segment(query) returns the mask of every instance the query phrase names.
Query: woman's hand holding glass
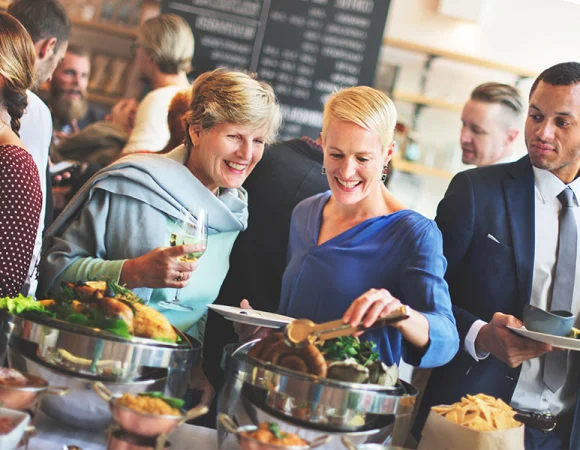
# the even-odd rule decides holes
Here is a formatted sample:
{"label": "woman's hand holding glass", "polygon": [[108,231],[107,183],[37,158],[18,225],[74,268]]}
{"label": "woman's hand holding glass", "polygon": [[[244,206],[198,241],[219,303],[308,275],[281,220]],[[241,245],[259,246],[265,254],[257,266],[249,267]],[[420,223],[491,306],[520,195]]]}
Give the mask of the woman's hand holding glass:
{"label": "woman's hand holding glass", "polygon": [[[170,244],[172,247],[187,246],[194,248],[192,252],[182,255],[178,259],[182,262],[191,262],[195,263],[206,252],[208,237],[208,218],[207,211],[201,208],[197,208],[192,212],[186,212],[183,219],[176,219],[176,228],[170,237]],[[181,303],[179,297],[181,288],[178,288],[172,301],[160,301],[159,306],[170,309],[182,311],[192,311],[192,307]],[[174,280],[178,282],[183,281],[184,274],[180,272]]]}
{"label": "woman's hand holding glass", "polygon": [[188,285],[193,271],[197,268],[199,262],[190,260],[184,262],[181,258],[189,254],[194,252],[198,249],[198,245],[182,245],[173,247],[159,247],[139,257],[127,260],[123,265],[120,278],[120,284],[124,284],[129,289],[141,287],[146,287],[155,289],[160,288],[171,288],[180,289]]}
{"label": "woman's hand holding glass", "polygon": [[[385,289],[371,289],[354,300],[343,316],[343,322],[355,327],[362,323],[367,328],[371,326],[379,319],[385,317],[399,309],[403,304]],[[426,348],[429,343],[429,323],[426,317],[422,314],[414,310],[407,305],[406,310],[409,317],[390,326],[392,326],[400,331],[404,338],[415,347],[422,349]]]}

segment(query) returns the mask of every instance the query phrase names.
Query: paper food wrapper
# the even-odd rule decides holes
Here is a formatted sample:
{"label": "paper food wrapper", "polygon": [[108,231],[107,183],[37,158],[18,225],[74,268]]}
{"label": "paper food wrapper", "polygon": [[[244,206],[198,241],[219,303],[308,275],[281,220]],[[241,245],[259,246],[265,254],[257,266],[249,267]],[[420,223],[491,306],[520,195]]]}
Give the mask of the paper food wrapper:
{"label": "paper food wrapper", "polygon": [[524,428],[523,424],[516,428],[494,431],[478,431],[456,424],[435,412],[431,410],[422,432],[422,437],[418,447],[419,450],[504,450],[524,450]]}

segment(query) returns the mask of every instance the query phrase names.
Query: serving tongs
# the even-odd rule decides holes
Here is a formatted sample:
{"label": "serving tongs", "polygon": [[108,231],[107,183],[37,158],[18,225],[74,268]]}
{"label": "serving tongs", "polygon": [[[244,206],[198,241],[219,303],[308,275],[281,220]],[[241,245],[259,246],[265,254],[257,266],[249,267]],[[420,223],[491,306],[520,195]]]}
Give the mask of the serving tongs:
{"label": "serving tongs", "polygon": [[297,319],[289,323],[284,330],[284,337],[286,344],[292,347],[302,348],[314,343],[343,336],[351,335],[360,331],[365,331],[376,328],[381,328],[395,323],[408,318],[408,316],[405,304],[386,317],[378,319],[371,327],[365,327],[362,322],[357,327],[353,327],[348,324],[343,323],[343,319],[317,324],[307,319]]}

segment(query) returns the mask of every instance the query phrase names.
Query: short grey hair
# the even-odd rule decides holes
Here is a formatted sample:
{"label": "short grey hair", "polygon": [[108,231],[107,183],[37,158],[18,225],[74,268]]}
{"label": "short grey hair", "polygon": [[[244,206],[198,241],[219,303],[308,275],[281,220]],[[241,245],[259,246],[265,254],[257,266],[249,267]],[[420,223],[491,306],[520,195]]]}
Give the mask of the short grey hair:
{"label": "short grey hair", "polygon": [[[258,81],[255,74],[251,74],[219,68],[212,71],[206,72],[197,77],[192,87],[190,108],[184,119],[187,127],[198,123],[205,130],[221,123],[241,124],[253,130],[266,126],[267,130],[265,137],[266,145],[274,142],[282,120],[280,107],[273,89],[270,85],[262,81]],[[190,135],[186,131],[186,145],[190,148],[192,143]]]}

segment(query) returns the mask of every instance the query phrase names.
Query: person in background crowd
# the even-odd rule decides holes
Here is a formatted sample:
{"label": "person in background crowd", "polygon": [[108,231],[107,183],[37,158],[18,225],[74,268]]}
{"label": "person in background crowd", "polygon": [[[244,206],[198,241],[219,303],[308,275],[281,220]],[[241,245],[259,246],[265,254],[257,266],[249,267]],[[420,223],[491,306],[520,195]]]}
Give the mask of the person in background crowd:
{"label": "person in background crowd", "polygon": [[469,170],[455,176],[438,208],[436,221],[443,234],[444,250],[448,263],[446,278],[449,284],[462,348],[450,364],[432,371],[417,419],[414,433],[417,440],[431,405],[456,403],[464,394],[484,393],[500,398],[520,411],[526,423],[525,444],[527,449],[580,449],[578,405],[580,362],[579,353],[559,350],[545,344],[518,336],[505,327],[520,327],[524,305],[530,304],[545,310],[568,310],[578,315],[580,311],[580,210],[578,203],[580,186],[580,63],[571,62],[556,65],[542,72],[532,85],[525,128],[525,141],[529,154],[515,163]]}
{"label": "person in background crowd", "polygon": [[[107,278],[126,286],[165,314],[173,325],[203,342],[207,305],[215,300],[228,269],[230,251],[239,232],[246,228],[248,211],[245,190],[240,187],[262,157],[265,145],[274,139],[281,121],[281,112],[272,88],[247,74],[219,69],[200,75],[193,86],[190,108],[186,118],[187,129],[186,142],[165,155],[141,154],[124,157],[102,170],[88,182],[47,232],[47,252],[42,256],[40,292],[59,291],[61,282]],[[169,246],[171,233],[179,232],[176,219],[187,219],[186,213],[197,207],[208,211],[209,239],[200,263],[180,261],[179,257],[196,251],[196,245]],[[209,404],[213,391],[200,366],[193,371],[191,383],[203,390],[202,402]],[[175,289],[181,289],[181,303],[193,310],[178,311],[160,306],[160,301],[171,302],[175,296]]]}
{"label": "person in background crowd", "polygon": [[[66,186],[52,187],[55,201],[55,214],[61,212],[69,201],[91,176],[103,167],[118,159],[123,148],[126,144],[131,130],[133,126],[134,116],[137,104],[133,99],[125,99],[118,102],[104,120],[89,125],[82,130],[68,137],[52,149],[52,157],[55,162],[66,160],[80,161],[87,166],[83,173],[66,182]],[[189,110],[191,89],[177,92],[169,106],[167,120],[170,136],[168,143],[158,154],[166,154],[185,141],[186,129],[183,119],[185,113]],[[139,151],[134,153],[157,153],[148,151]]]}
{"label": "person in background crowd", "polygon": [[514,87],[504,84],[491,82],[480,85],[473,90],[470,98],[464,106],[461,118],[462,124],[460,139],[462,151],[462,162],[469,165],[482,166],[515,161],[513,144],[519,133],[523,104],[519,91]]}
{"label": "person in background crowd", "polygon": [[123,153],[129,153],[143,150],[157,152],[163,149],[169,140],[170,134],[167,125],[167,115],[169,104],[176,93],[190,85],[186,75],[191,70],[191,62],[194,52],[194,39],[191,29],[185,20],[179,16],[170,14],[163,14],[146,21],[140,28],[139,36],[135,44],[136,56],[136,63],[143,79],[151,85],[153,89],[140,103],[136,113],[135,124]]}
{"label": "person in background crowd", "polygon": [[[70,23],[65,10],[58,0],[16,0],[9,5],[7,12],[20,21],[32,39],[35,48],[36,58],[34,69],[34,80],[32,88],[37,88],[45,82],[50,79],[57,65],[63,58],[67,48],[70,31]],[[27,279],[22,291],[26,295],[34,295],[36,291],[38,272],[37,267],[40,257],[43,232],[46,225],[52,223],[53,206],[51,181],[48,175],[49,167],[49,153],[52,136],[52,121],[49,109],[37,95],[27,90],[28,105],[21,120],[20,136],[25,148],[32,156],[37,166],[42,190],[42,206],[39,226],[31,264]]]}
{"label": "person in background crowd", "polygon": [[2,101],[0,108],[0,170],[2,174],[0,178],[0,297],[16,296],[21,290],[25,282],[32,258],[39,223],[42,204],[42,194],[38,170],[32,157],[24,148],[24,144],[19,138],[20,120],[27,105],[27,90],[33,82],[35,55],[35,49],[27,32],[17,20],[5,13],[0,13],[0,97]]}
{"label": "person in background crowd", "polygon": [[[413,366],[432,367],[445,364],[455,355],[459,342],[451,307],[447,284],[444,279],[446,262],[443,256],[441,235],[434,222],[407,208],[386,189],[384,179],[394,148],[393,136],[397,113],[394,104],[383,92],[364,86],[344,89],[331,95],[324,107],[322,137],[325,173],[331,190],[309,198],[301,202],[292,213],[288,251],[288,263],[283,276],[279,312],[290,317],[306,318],[318,323],[341,318],[355,328],[361,323],[368,328],[379,318],[389,314],[406,304],[408,318],[391,326],[367,331],[362,338],[376,343],[380,358],[387,365],[398,364],[401,358]],[[257,330],[235,324],[242,340],[251,337]],[[245,299],[240,306],[250,307]]]}
{"label": "person in background crowd", "polygon": [[[249,193],[248,207],[251,212],[248,222],[248,229],[239,236],[234,245],[230,258],[230,268],[222,286],[216,303],[233,306],[237,306],[241,298],[251,298],[253,306],[260,310],[274,312],[278,309],[282,277],[285,268],[291,215],[296,205],[303,200],[328,189],[328,181],[321,173],[323,157],[321,145],[311,139],[305,137],[276,143],[267,148],[260,163],[244,183],[244,187]],[[236,335],[223,317],[210,310],[207,323],[204,351],[204,366],[209,378],[217,390],[221,385],[222,372],[219,366],[224,345],[238,341]]]}
{"label": "person in background crowd", "polygon": [[88,103],[88,87],[91,65],[88,51],[82,47],[75,45],[69,45],[63,60],[57,67],[50,82],[47,103],[52,114],[54,133],[54,143],[58,144],[60,140],[71,134],[75,133],[92,123],[103,120],[106,115],[106,111]]}

